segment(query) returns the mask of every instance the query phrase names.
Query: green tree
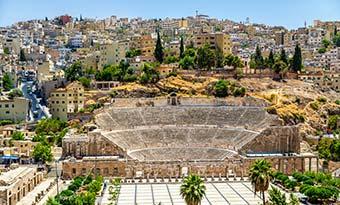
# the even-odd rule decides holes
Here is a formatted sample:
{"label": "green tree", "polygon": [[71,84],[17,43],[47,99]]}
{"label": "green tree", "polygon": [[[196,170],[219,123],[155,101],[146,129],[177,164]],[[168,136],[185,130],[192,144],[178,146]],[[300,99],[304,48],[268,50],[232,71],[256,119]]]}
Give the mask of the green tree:
{"label": "green tree", "polygon": [[225,64],[229,66],[232,66],[234,69],[235,70],[238,68],[242,68],[244,66],[241,60],[238,56],[235,56],[231,54],[228,54],[225,58]]}
{"label": "green tree", "polygon": [[35,128],[35,131],[37,135],[53,134],[58,133],[62,131],[67,127],[67,123],[57,119],[50,118],[46,119],[43,119],[39,121]]}
{"label": "green tree", "polygon": [[324,48],[327,49],[328,47],[331,43],[329,40],[325,39],[324,38],[321,42]]}
{"label": "green tree", "polygon": [[180,58],[181,60],[184,56],[185,49],[184,46],[184,41],[183,36],[181,36],[180,41],[180,49],[179,47],[180,51]]}
{"label": "green tree", "polygon": [[25,138],[23,133],[19,131],[15,131],[11,136],[11,140],[25,140]]}
{"label": "green tree", "polygon": [[82,193],[81,196],[81,197],[83,201],[83,205],[94,205],[95,203],[96,198],[96,194],[91,192],[84,192],[86,193]]}
{"label": "green tree", "polygon": [[216,49],[215,52],[215,64],[217,68],[223,68],[225,64],[225,61],[223,53],[220,49]]}
{"label": "green tree", "polygon": [[288,67],[287,64],[280,60],[276,62],[275,63],[273,66],[273,71],[277,74],[279,75],[279,80],[283,79],[284,74],[287,70]]}
{"label": "green tree", "polygon": [[10,53],[10,51],[8,47],[5,47],[4,49],[4,53],[5,55],[9,55]]}
{"label": "green tree", "polygon": [[267,62],[267,66],[270,68],[272,68],[275,62],[273,50],[270,50],[269,57],[268,55]]}
{"label": "green tree", "polygon": [[229,82],[225,80],[221,80],[217,81],[214,87],[214,93],[215,97],[224,97],[228,96],[228,88]]}
{"label": "green tree", "polygon": [[61,205],[55,198],[49,197],[46,203],[46,205]]}
{"label": "green tree", "polygon": [[319,48],[318,51],[319,54],[325,53],[326,52],[326,48]]}
{"label": "green tree", "polygon": [[86,88],[90,88],[91,80],[88,78],[84,76],[81,77],[77,80]]}
{"label": "green tree", "polygon": [[185,57],[180,60],[179,64],[181,67],[181,68],[185,69],[189,69],[193,68],[195,64],[194,61],[194,57],[190,57],[189,55],[185,55]]}
{"label": "green tree", "polygon": [[14,87],[13,82],[9,74],[7,73],[5,73],[2,80],[3,82],[3,87],[5,91],[9,91],[10,90]]}
{"label": "green tree", "polygon": [[284,48],[282,48],[280,54],[279,60],[283,61],[287,66],[288,64],[288,57],[287,56]]}
{"label": "green tree", "polygon": [[178,60],[179,59],[175,56],[167,56],[164,61],[165,64],[176,63]]}
{"label": "green tree", "polygon": [[159,63],[162,63],[163,61],[164,55],[163,48],[160,35],[158,30],[157,33],[157,38],[156,45],[154,53],[154,56]]}
{"label": "green tree", "polygon": [[53,158],[53,157],[50,145],[42,143],[40,143],[36,145],[33,151],[33,157],[35,160],[36,161],[45,163],[46,162],[51,162]]}
{"label": "green tree", "polygon": [[11,98],[18,97],[23,97],[23,94],[21,90],[19,89],[13,89],[9,92],[8,96]]}
{"label": "green tree", "polygon": [[83,70],[81,62],[77,61],[65,70],[65,76],[67,80],[72,82],[78,80],[82,75],[83,77]]}
{"label": "green tree", "polygon": [[251,167],[249,172],[249,176],[251,183],[253,186],[255,193],[257,192],[261,192],[262,193],[263,205],[265,205],[266,200],[265,199],[265,191],[267,191],[271,180],[273,175],[272,176],[271,164],[267,161],[264,159],[260,159],[262,160],[256,160],[254,163]]}
{"label": "green tree", "polygon": [[205,69],[210,70],[211,68],[215,66],[215,54],[210,48],[207,44],[202,47],[198,48],[196,56],[196,60],[197,66],[199,69]]}
{"label": "green tree", "polygon": [[333,39],[333,44],[338,47],[340,47],[340,34],[338,34],[334,36]]}
{"label": "green tree", "polygon": [[23,61],[22,62],[27,60],[26,57],[25,53],[23,49],[20,49],[19,60],[19,61]]}
{"label": "green tree", "polygon": [[186,177],[180,187],[180,194],[186,203],[188,205],[199,205],[205,194],[206,186],[205,188],[204,182],[200,177],[196,175],[191,174],[187,177]]}
{"label": "green tree", "polygon": [[187,56],[195,58],[196,56],[196,52],[195,48],[187,48],[184,53],[184,56]]}
{"label": "green tree", "polygon": [[159,72],[153,67],[150,64],[146,63],[143,66],[142,70],[142,74],[140,78],[140,82],[143,84],[152,83],[156,83],[158,82],[160,77],[159,76]]}
{"label": "green tree", "polygon": [[261,49],[258,45],[256,46],[255,55],[253,57],[255,63],[256,69],[263,69],[264,65],[264,59],[262,55]]}
{"label": "green tree", "polygon": [[132,50],[128,50],[126,53],[126,57],[128,58],[132,58],[138,56],[140,56],[142,53],[140,49],[130,49]]}
{"label": "green tree", "polygon": [[295,72],[301,71],[302,67],[303,67],[302,62],[302,58],[301,49],[298,44],[295,47],[295,49],[293,57],[291,64],[291,69]]}

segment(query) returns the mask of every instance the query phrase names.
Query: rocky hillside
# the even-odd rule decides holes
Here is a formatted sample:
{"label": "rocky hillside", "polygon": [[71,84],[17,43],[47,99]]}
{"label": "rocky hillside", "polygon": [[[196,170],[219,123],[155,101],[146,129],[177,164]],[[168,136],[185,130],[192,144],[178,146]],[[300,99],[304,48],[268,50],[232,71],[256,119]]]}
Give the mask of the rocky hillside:
{"label": "rocky hillside", "polygon": [[301,131],[304,136],[313,135],[322,130],[327,130],[327,122],[330,115],[339,114],[340,112],[340,105],[336,104],[335,101],[340,98],[340,94],[332,91],[326,92],[319,91],[319,88],[311,84],[295,80],[290,80],[284,83],[277,82],[270,79],[243,79],[240,83],[248,89],[248,94],[254,97],[262,99],[270,103],[272,105],[267,108],[268,112],[279,115],[284,120],[286,124],[301,124]]}
{"label": "rocky hillside", "polygon": [[[314,135],[321,130],[325,131],[327,128],[327,121],[330,115],[336,114],[340,114],[340,106],[334,102],[340,98],[340,94],[332,91],[324,92],[320,91],[319,88],[311,84],[302,82],[297,80],[289,80],[286,82],[278,82],[264,77],[264,79],[242,79],[238,81],[233,79],[228,80],[231,88],[236,87],[245,87],[247,91],[246,94],[247,95],[260,99],[270,104],[267,108],[268,112],[280,116],[287,125],[300,124],[303,136]],[[161,79],[156,85],[143,85],[136,83],[132,83],[114,88],[111,94],[117,97],[150,97],[165,96],[174,91],[183,96],[209,96],[213,95],[214,86],[218,79],[211,77],[189,77],[185,78],[178,76]]]}

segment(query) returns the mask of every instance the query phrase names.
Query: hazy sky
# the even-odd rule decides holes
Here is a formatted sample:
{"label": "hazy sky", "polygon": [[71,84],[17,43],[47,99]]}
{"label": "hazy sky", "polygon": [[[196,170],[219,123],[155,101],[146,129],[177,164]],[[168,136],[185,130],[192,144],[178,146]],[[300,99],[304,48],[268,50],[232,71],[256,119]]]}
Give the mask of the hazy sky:
{"label": "hazy sky", "polygon": [[197,9],[200,13],[221,19],[228,19],[236,21],[245,21],[246,17],[249,17],[251,22],[260,23],[264,23],[272,25],[282,25],[291,28],[295,28],[303,26],[305,20],[309,26],[312,24],[314,19],[329,20],[340,20],[340,0],[0,0],[0,26],[6,26],[22,20],[49,18],[64,14],[68,14],[74,16],[93,17],[103,18],[112,15],[116,15],[119,17],[135,17],[152,18],[179,17],[194,16]]}

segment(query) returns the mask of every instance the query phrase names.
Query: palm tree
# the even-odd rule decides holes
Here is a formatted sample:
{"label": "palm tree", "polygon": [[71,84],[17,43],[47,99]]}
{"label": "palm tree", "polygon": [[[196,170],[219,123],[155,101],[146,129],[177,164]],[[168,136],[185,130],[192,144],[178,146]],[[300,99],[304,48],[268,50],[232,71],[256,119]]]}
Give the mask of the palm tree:
{"label": "palm tree", "polygon": [[185,178],[180,188],[180,194],[185,201],[187,205],[197,205],[201,204],[201,201],[205,195],[205,192],[206,188],[203,181],[198,175],[190,174],[189,176]]}
{"label": "palm tree", "polygon": [[249,176],[250,179],[256,194],[258,191],[262,193],[263,205],[265,205],[265,191],[267,191],[271,180],[272,179],[272,175],[271,164],[267,161],[264,159],[260,159],[262,160],[256,160],[250,169]]}

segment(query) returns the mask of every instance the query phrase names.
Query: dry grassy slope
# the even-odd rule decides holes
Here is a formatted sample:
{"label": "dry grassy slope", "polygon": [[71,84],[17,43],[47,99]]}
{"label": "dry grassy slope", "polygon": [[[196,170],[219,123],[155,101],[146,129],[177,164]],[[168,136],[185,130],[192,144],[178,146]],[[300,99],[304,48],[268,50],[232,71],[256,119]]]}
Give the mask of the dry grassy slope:
{"label": "dry grassy slope", "polygon": [[[311,134],[318,130],[325,128],[327,124],[327,119],[330,112],[340,112],[340,106],[334,103],[336,99],[340,99],[339,93],[331,92],[321,92],[316,86],[296,80],[290,80],[285,83],[276,82],[269,79],[242,79],[240,84],[246,87],[248,91],[248,94],[257,98],[263,99],[271,103],[273,105],[268,109],[272,112],[276,113],[289,124],[298,123],[300,115],[304,117],[305,121],[301,126],[301,132],[307,134]],[[311,104],[315,103],[318,105],[318,109],[313,109],[311,105]],[[321,102],[317,100],[322,98],[326,98],[327,102]]]}

